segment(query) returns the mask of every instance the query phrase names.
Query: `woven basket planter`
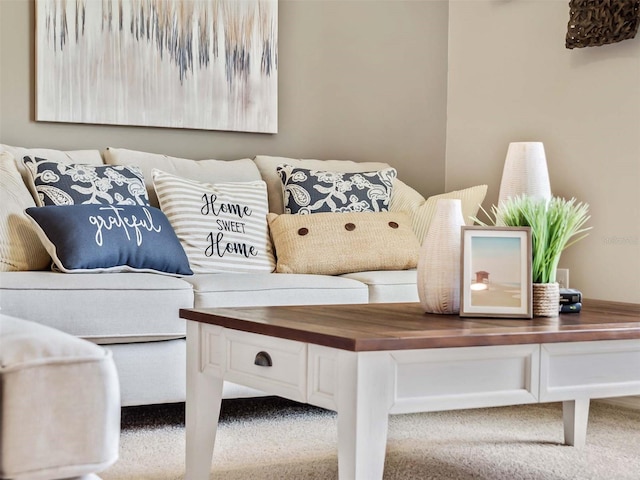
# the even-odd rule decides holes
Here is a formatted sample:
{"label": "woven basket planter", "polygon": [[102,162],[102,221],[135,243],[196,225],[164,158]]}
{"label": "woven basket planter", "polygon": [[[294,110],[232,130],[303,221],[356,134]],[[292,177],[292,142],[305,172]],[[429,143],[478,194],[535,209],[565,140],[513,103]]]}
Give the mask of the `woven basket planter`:
{"label": "woven basket planter", "polygon": [[435,213],[421,247],[417,268],[417,280],[418,292],[421,305],[426,313],[451,314],[459,313],[460,307],[460,271],[461,227],[465,224],[462,214],[461,203],[460,199],[442,199],[437,202]]}
{"label": "woven basket planter", "polygon": [[557,283],[533,283],[533,295],[532,299],[533,315],[535,317],[557,317],[559,314],[559,303],[560,299],[559,288],[559,284]]}

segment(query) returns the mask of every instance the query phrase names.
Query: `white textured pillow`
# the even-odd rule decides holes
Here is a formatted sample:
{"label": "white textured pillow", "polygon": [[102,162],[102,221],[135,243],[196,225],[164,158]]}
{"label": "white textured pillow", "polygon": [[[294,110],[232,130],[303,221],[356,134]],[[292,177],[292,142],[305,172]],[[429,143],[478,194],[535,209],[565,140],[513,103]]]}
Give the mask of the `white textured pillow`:
{"label": "white textured pillow", "polygon": [[267,191],[264,181],[209,184],[182,178],[154,168],[152,175],[154,187],[159,200],[161,209],[168,218],[184,249],[194,273],[211,273],[234,272],[242,273],[263,272],[272,272],[275,268],[275,260],[270,241],[267,220]]}
{"label": "white textured pillow", "polygon": [[460,199],[462,206],[462,212],[465,223],[469,225],[472,224],[471,218],[476,216],[480,206],[484,200],[487,192],[488,185],[479,185],[460,190],[454,191],[432,196],[426,199],[416,191],[396,178],[394,182],[394,190],[391,200],[390,211],[404,211],[410,214],[412,222],[412,227],[420,243],[422,243],[427,232],[435,211],[438,199]]}
{"label": "white textured pillow", "polygon": [[167,155],[110,147],[104,151],[105,163],[111,165],[135,165],[139,167],[145,179],[145,184],[151,205],[156,207],[160,206],[153,187],[152,172],[154,168],[182,178],[208,183],[241,182],[257,181],[262,179],[256,166],[252,160],[248,158],[228,161],[211,159],[197,160],[173,157]]}
{"label": "white textured pillow", "polygon": [[36,207],[35,202],[23,181],[13,156],[7,152],[0,152],[0,271],[16,271],[41,270],[49,267],[51,259],[44,247],[25,212],[25,208]]}

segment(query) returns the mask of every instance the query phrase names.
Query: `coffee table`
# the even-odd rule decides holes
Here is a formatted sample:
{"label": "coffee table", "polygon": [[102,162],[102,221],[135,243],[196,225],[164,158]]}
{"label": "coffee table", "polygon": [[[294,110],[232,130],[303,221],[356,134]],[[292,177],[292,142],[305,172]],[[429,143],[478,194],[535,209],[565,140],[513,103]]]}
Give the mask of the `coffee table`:
{"label": "coffee table", "polygon": [[229,308],[180,310],[180,316],[187,321],[186,480],[209,479],[224,379],[272,394],[337,411],[339,479],[381,480],[383,474],[389,414],[394,414],[563,401],[564,443],[575,446],[585,445],[590,399],[640,394],[640,310],[635,306],[612,308],[610,303],[586,305],[580,314],[564,314],[554,319],[537,317],[531,320],[473,319],[423,313],[419,304],[380,304]]}

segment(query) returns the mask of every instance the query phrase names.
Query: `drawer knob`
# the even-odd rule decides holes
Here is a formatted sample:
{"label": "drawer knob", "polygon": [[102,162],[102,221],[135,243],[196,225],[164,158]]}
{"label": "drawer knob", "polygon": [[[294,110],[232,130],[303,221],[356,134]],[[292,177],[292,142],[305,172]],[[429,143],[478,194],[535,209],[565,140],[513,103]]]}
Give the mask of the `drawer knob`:
{"label": "drawer knob", "polygon": [[273,365],[271,356],[266,352],[265,351],[261,351],[256,354],[254,364],[260,366],[270,367]]}

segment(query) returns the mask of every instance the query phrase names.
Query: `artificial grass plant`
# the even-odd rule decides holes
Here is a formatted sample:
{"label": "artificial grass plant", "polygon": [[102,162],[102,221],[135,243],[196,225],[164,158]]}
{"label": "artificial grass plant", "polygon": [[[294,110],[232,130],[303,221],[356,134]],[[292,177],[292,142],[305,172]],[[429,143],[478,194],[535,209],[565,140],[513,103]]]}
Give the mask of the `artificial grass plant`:
{"label": "artificial grass plant", "polygon": [[[494,225],[501,226],[521,227],[526,226],[531,227],[532,243],[532,283],[556,283],[556,272],[562,251],[588,235],[587,231],[593,227],[585,227],[585,223],[589,220],[588,205],[573,198],[569,200],[559,197],[553,197],[549,200],[537,199],[526,196],[519,196],[509,198],[491,209],[491,215],[482,209],[492,221]],[[474,218],[480,225],[489,226],[486,223]]]}

